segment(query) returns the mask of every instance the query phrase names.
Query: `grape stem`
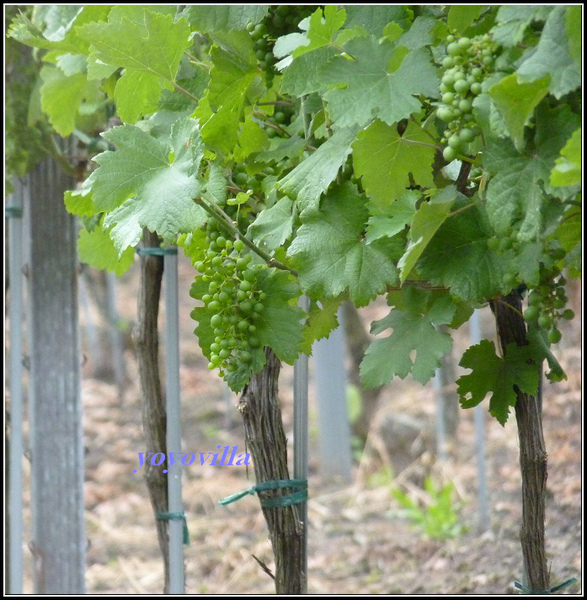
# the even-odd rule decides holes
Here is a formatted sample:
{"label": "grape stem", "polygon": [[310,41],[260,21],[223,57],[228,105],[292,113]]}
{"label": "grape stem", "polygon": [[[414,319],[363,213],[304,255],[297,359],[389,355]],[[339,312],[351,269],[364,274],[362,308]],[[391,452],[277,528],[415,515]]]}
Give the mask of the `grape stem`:
{"label": "grape stem", "polygon": [[225,212],[221,208],[203,196],[199,198],[194,198],[194,202],[201,207],[210,215],[235,239],[241,239],[246,246],[266,262],[269,267],[274,267],[279,269],[288,271],[297,277],[297,271],[279,261],[271,256],[260,248],[240,232],[236,225]]}

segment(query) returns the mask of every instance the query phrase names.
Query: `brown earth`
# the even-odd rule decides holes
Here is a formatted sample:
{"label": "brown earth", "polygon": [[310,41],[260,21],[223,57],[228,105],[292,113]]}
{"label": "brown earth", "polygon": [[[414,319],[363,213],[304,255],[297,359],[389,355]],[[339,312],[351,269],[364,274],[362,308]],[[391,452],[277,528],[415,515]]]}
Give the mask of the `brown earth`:
{"label": "brown earth", "polygon": [[[425,421],[433,431],[435,399],[432,385],[424,387],[407,380],[393,382],[384,392],[364,453],[357,460],[351,482],[327,480],[320,473],[315,416],[315,400],[310,382],[310,440],[308,588],[312,594],[514,594],[513,582],[522,578],[519,532],[521,514],[517,432],[513,417],[503,428],[487,415],[485,433],[490,520],[489,530],[481,531],[477,495],[477,470],[472,411],[461,411],[456,443],[450,458],[442,463],[425,451],[406,470],[390,478],[379,426],[388,414],[402,414]],[[138,466],[138,453],[144,450],[136,363],[131,348],[125,354],[128,381],[122,400],[114,383],[93,377],[99,367],[88,360],[83,383],[84,427],[86,449],[87,591],[91,594],[161,594],[163,573],[150,503],[141,473],[132,473]],[[219,506],[218,500],[252,486],[253,473],[244,467],[200,465],[198,460],[183,470],[183,495],[191,541],[185,548],[186,594],[273,594],[273,582],[254,559],[253,555],[272,569],[273,560],[265,523],[256,497],[250,496],[227,506]],[[557,357],[566,369],[569,379],[554,385],[546,384],[544,395],[544,430],[549,459],[546,535],[552,586],[574,576],[580,581],[559,593],[580,594],[582,577],[582,424],[581,300],[578,292],[571,298],[577,317],[564,330],[565,337],[557,349]],[[194,324],[188,315],[194,303],[188,294],[192,276],[190,264],[180,259],[181,386],[183,451],[196,453],[216,451],[217,446],[236,445],[244,452],[244,438],[234,395],[228,393],[222,381],[208,369],[193,333]],[[412,474],[424,470],[439,486],[452,482],[459,525],[468,530],[455,538],[443,540],[427,539],[402,512],[391,490],[396,487],[413,499],[426,498]],[[122,317],[132,322],[136,317],[137,264],[117,282],[118,308]],[[292,367],[284,366],[280,381],[285,431],[292,440]],[[465,333],[456,335],[455,354],[457,362],[467,342]],[[482,323],[491,338],[491,315],[486,314]],[[363,311],[370,318],[384,308],[375,306]],[[31,556],[26,552],[27,571],[30,575]],[[28,576],[24,593],[33,590]],[[98,312],[89,317],[98,321]]]}

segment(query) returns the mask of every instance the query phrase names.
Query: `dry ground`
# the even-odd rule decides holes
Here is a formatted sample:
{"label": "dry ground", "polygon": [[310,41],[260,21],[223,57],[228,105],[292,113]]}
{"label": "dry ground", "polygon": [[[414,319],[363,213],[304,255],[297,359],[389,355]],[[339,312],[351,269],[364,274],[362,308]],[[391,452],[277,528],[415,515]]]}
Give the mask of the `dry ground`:
{"label": "dry ground", "polygon": [[[377,420],[390,411],[424,419],[433,426],[435,402],[433,388],[399,380],[384,393],[366,452],[356,464],[351,482],[327,480],[321,476],[315,422],[310,423],[312,454],[309,483],[309,525],[308,588],[312,594],[513,594],[513,582],[521,578],[521,556],[518,538],[521,515],[517,432],[514,418],[504,428],[488,417],[485,423],[487,468],[490,508],[490,528],[480,530],[477,494],[477,476],[472,411],[461,411],[455,455],[442,464],[424,455],[433,478],[440,484],[451,482],[455,487],[454,501],[463,503],[458,522],[469,530],[453,540],[429,540],[398,512],[399,506],[390,489],[404,481],[402,489],[415,498],[419,491],[404,473],[389,481],[377,436]],[[92,377],[92,365],[88,363],[83,383],[84,427],[86,450],[87,584],[89,594],[159,594],[162,589],[162,568],[150,504],[141,474],[132,473],[138,466],[138,453],[144,450],[135,360],[130,349],[125,356],[129,383],[121,400],[114,384]],[[231,505],[220,507],[217,500],[250,487],[252,474],[243,467],[193,465],[183,468],[183,494],[191,542],[185,549],[187,594],[274,594],[273,582],[259,567],[252,554],[272,568],[273,561],[266,528],[256,497],[249,496]],[[581,316],[579,310],[557,355],[568,371],[568,380],[555,385],[546,384],[544,429],[549,458],[547,513],[547,549],[553,584],[582,575],[582,459]],[[244,447],[242,426],[234,406],[236,398],[228,394],[221,380],[207,369],[194,336],[189,314],[193,301],[187,295],[192,276],[190,265],[180,260],[181,381],[183,449],[189,452],[208,452],[225,445]],[[118,283],[118,303],[121,316],[133,321],[136,314],[137,264]],[[285,428],[290,440],[292,432],[292,368],[285,366],[280,382]],[[582,588],[576,583],[562,593],[579,594]],[[455,353],[458,359],[466,340],[458,338]],[[33,591],[28,578],[24,592]],[[492,328],[488,317],[483,326]]]}

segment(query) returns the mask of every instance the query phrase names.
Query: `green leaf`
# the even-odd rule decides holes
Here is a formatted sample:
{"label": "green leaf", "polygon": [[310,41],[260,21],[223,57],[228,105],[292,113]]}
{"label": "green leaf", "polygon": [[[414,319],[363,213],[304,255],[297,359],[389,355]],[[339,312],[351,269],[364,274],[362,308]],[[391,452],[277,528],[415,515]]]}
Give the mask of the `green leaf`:
{"label": "green leaf", "polygon": [[247,235],[251,237],[255,243],[267,249],[272,252],[284,243],[292,234],[294,222],[293,201],[287,197],[282,198],[272,206],[263,210],[249,227]]}
{"label": "green leaf", "polygon": [[78,115],[78,110],[84,100],[94,100],[99,93],[95,82],[89,83],[84,73],[77,73],[67,77],[60,68],[46,65],[42,68],[40,74],[43,84],[41,91],[41,103],[43,110],[48,116],[51,124],[59,134],[65,137],[72,133],[75,128]]}
{"label": "green leaf", "polygon": [[516,74],[511,74],[490,88],[488,92],[492,98],[506,125],[517,149],[521,150],[524,145],[524,129],[530,120],[536,107],[548,92],[549,82],[548,77],[527,84],[519,83]]}
{"label": "green leaf", "polygon": [[329,336],[331,332],[337,328],[339,324],[337,315],[341,305],[342,297],[326,299],[319,301],[311,300],[308,312],[308,317],[304,331],[304,341],[301,352],[311,356],[313,343]]}
{"label": "green leaf", "polygon": [[528,83],[543,79],[546,75],[550,77],[549,90],[557,99],[581,86],[581,71],[577,64],[570,54],[569,45],[569,40],[567,36],[566,17],[567,6],[556,6],[549,15],[536,48],[521,64],[516,71],[519,82]]}
{"label": "green leaf", "polygon": [[[501,288],[506,266],[500,256],[488,249],[487,240],[492,234],[487,222],[487,218],[480,207],[475,206],[446,220],[429,243],[418,262],[419,275],[434,285],[447,287],[454,296],[468,302],[476,302],[492,298]],[[456,203],[455,209],[462,207],[461,203]]]}
{"label": "green leaf", "polygon": [[325,5],[324,10],[318,9],[310,16],[307,37],[309,41],[309,45],[300,46],[291,54],[294,58],[313,50],[332,44],[335,35],[344,24],[346,17],[346,13],[345,9],[339,10],[336,5]]}
{"label": "green leaf", "polygon": [[269,6],[265,5],[231,5],[202,4],[198,5],[188,5],[182,13],[194,29],[203,33],[222,31],[228,32],[238,30],[244,30],[248,24],[256,24],[263,20],[269,10]]}
{"label": "green leaf", "polygon": [[362,177],[362,183],[374,205],[381,209],[400,197],[407,187],[411,186],[410,173],[415,183],[423,187],[433,187],[432,168],[436,149],[430,144],[430,140],[423,129],[413,122],[409,122],[403,136],[393,127],[379,121],[376,121],[365,130],[359,133],[357,141],[353,145],[353,160],[356,177]]}
{"label": "green leaf", "polygon": [[380,43],[373,37],[361,37],[352,39],[344,49],[353,56],[353,60],[343,57],[335,57],[323,72],[324,82],[338,86],[324,94],[330,116],[338,128],[357,124],[365,127],[375,117],[390,125],[420,111],[422,107],[416,96],[423,95],[433,98],[438,96],[438,83],[437,73],[431,62],[427,49],[422,48],[409,53],[395,72],[389,72],[388,66],[396,51],[396,46],[386,42]]}
{"label": "green leaf", "polygon": [[461,397],[460,402],[464,409],[476,406],[485,398],[487,394],[491,394],[489,408],[490,414],[496,418],[501,425],[505,425],[509,415],[510,408],[515,406],[517,399],[516,386],[521,392],[533,395],[537,393],[539,382],[539,369],[537,365],[530,362],[533,358],[531,346],[518,346],[514,343],[509,344],[506,349],[506,355],[503,359],[496,354],[494,343],[488,340],[484,340],[477,345],[470,347],[464,354],[459,364],[462,368],[471,369],[472,373],[460,377],[457,381],[457,391]]}
{"label": "green leaf", "polygon": [[447,24],[450,30],[452,30],[462,35],[475,20],[479,18],[484,7],[481,5],[451,5],[448,13]]}
{"label": "green leaf", "polygon": [[398,5],[376,5],[359,4],[345,6],[347,14],[346,28],[350,29],[359,27],[376,37],[381,37],[384,27],[391,22],[395,22],[398,25],[405,31],[410,27],[411,21],[409,11],[406,6]]}
{"label": "green leaf", "polygon": [[[205,104],[201,102],[195,114],[199,119],[202,126],[202,137],[207,146],[213,150],[225,155],[230,154],[237,143],[243,109],[247,100],[247,92],[258,76],[256,58],[253,52],[252,42],[248,34],[244,33],[236,37],[238,42],[239,54],[214,46],[211,52],[211,56],[214,64],[210,73],[210,84],[205,99]],[[208,108],[212,111],[212,115],[207,116]]]}
{"label": "green leaf", "polygon": [[399,198],[381,209],[376,205],[368,205],[373,215],[369,218],[366,237],[368,243],[385,236],[390,238],[405,230],[406,226],[410,225],[416,211],[416,204],[420,198],[420,194],[413,190],[406,190]]}
{"label": "green leaf", "polygon": [[483,159],[488,169],[496,174],[489,184],[487,194],[487,213],[491,223],[498,235],[504,235],[515,221],[522,221],[518,235],[521,241],[529,241],[536,238],[540,231],[542,221],[541,210],[543,195],[539,182],[547,179],[549,171],[548,164],[542,153],[529,157],[519,154],[508,141],[495,142],[491,141],[488,145]]}
{"label": "green leaf", "polygon": [[267,297],[264,301],[265,309],[256,321],[257,333],[262,345],[271,347],[280,360],[292,365],[299,355],[304,334],[302,321],[306,313],[296,305],[301,292],[298,283],[292,275],[286,271],[277,269],[263,269],[259,275],[257,282],[258,289],[265,293]]}
{"label": "green leaf", "polygon": [[[295,59],[289,65],[278,63],[277,67],[284,70],[283,79],[281,85],[281,89],[282,93],[289,94],[293,96],[300,96],[316,92],[325,91],[328,87],[325,82],[323,76],[323,72],[328,69],[328,63],[339,53],[333,48],[328,46],[314,50]],[[286,63],[290,62],[284,59]]]}
{"label": "green leaf", "polygon": [[405,253],[397,264],[400,269],[400,283],[403,284],[413,269],[416,263],[433,237],[449,215],[452,206],[457,198],[457,192],[455,186],[448,186],[429,201],[422,204],[414,216],[409,233],[409,243]]}
{"label": "green leaf", "polygon": [[316,210],[321,196],[335,179],[340,169],[344,164],[351,151],[351,144],[355,139],[360,128],[356,126],[338,130],[311,155],[281,179],[278,183],[278,188],[285,194],[298,201],[300,213],[307,209]]}
{"label": "green leaf", "polygon": [[516,5],[504,5],[499,7],[496,19],[497,23],[491,32],[494,39],[499,45],[509,48],[513,47],[522,42],[527,27],[534,21],[541,21],[545,20],[552,9],[552,6]]}
{"label": "green leaf", "polygon": [[411,373],[414,379],[423,384],[433,377],[442,357],[452,349],[452,336],[438,330],[438,326],[450,323],[457,308],[448,295],[434,297],[431,293],[407,287],[403,294],[410,298],[410,310],[392,309],[388,316],[372,324],[371,333],[377,335],[388,329],[393,329],[393,333],[386,338],[375,340],[368,348],[360,368],[361,378],[364,384],[370,388],[388,384],[396,375],[402,379]]}
{"label": "green leaf", "polygon": [[97,212],[94,207],[91,193],[88,193],[81,190],[67,190],[64,196],[66,210],[72,214],[82,216],[90,217],[96,214]]}
{"label": "green leaf", "polygon": [[556,159],[555,165],[551,172],[550,179],[551,185],[560,187],[565,186],[580,185],[582,178],[582,152],[581,148],[582,138],[582,129],[580,126],[573,134],[560,153],[560,157]]}
{"label": "green leaf", "polygon": [[135,251],[134,247],[127,248],[120,256],[115,248],[110,235],[100,227],[96,227],[90,232],[85,229],[80,230],[78,242],[78,255],[81,262],[88,264],[98,269],[112,271],[118,276],[122,275],[130,266],[134,261],[134,255]]}
{"label": "green leaf", "polygon": [[348,183],[332,190],[323,200],[320,210],[302,219],[302,225],[288,251],[288,255],[299,272],[300,283],[305,292],[317,298],[335,298],[348,289],[350,297],[357,306],[364,306],[391,285],[397,283],[397,272],[391,260],[393,244],[386,240],[377,240],[367,245],[362,237],[368,215],[363,199],[357,192],[355,187]]}
{"label": "green leaf", "polygon": [[567,34],[569,42],[569,53],[580,70],[582,66],[582,9],[579,5],[568,6],[566,17],[566,22]]}
{"label": "green leaf", "polygon": [[156,139],[135,125],[126,125],[114,128],[104,134],[104,138],[121,148],[114,152],[106,152],[94,157],[99,166],[87,182],[92,191],[94,206],[97,211],[109,212],[105,221],[106,227],[114,226],[111,233],[119,252],[139,241],[144,226],[166,238],[197,228],[205,221],[205,212],[192,201],[201,191],[196,175],[203,152],[196,121],[188,118],[181,118],[173,125],[169,141]]}
{"label": "green leaf", "polygon": [[168,14],[162,14],[144,6],[118,5],[110,11],[107,23],[90,23],[77,28],[78,34],[91,45],[91,58],[94,63],[99,62],[126,69],[117,84],[115,95],[117,101],[119,114],[134,122],[140,114],[149,114],[164,88],[172,89],[172,83],[175,79],[181,58],[191,44],[189,26],[183,18],[176,21]]}

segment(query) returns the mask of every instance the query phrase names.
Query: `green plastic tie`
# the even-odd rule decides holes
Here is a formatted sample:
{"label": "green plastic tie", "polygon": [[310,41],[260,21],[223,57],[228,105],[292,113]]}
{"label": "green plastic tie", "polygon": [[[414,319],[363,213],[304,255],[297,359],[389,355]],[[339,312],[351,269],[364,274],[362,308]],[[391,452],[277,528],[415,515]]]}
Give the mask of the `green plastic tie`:
{"label": "green plastic tie", "polygon": [[138,247],[135,252],[140,255],[151,256],[177,255],[177,248],[171,247],[167,248],[153,247]]}
{"label": "green plastic tie", "polygon": [[236,501],[247,495],[251,495],[263,491],[287,488],[302,488],[302,489],[287,495],[273,498],[261,499],[260,502],[263,507],[268,508],[273,508],[290,506],[301,503],[306,501],[308,496],[307,491],[307,481],[302,479],[293,479],[289,480],[279,480],[263,482],[255,484],[251,488],[230,496],[219,501],[219,505],[226,505]]}
{"label": "green plastic tie", "polygon": [[517,581],[514,584],[515,589],[519,590],[523,594],[548,595],[554,594],[554,593],[577,582],[577,579],[573,577],[567,580],[562,583],[552,587],[550,589],[541,591],[533,591],[531,590],[521,583]]}
{"label": "green plastic tie", "polygon": [[177,512],[164,512],[160,513],[156,513],[156,519],[161,520],[183,520],[183,544],[188,545],[190,544],[189,535],[187,524],[186,516],[184,512],[181,513]]}
{"label": "green plastic tie", "polygon": [[21,207],[13,205],[9,205],[5,206],[5,218],[22,218],[23,214],[23,211]]}

